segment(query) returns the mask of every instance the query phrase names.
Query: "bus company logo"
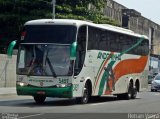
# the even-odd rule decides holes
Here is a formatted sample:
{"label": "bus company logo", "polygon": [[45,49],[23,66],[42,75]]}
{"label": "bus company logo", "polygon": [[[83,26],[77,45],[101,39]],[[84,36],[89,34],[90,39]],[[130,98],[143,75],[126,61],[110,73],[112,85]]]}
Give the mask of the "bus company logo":
{"label": "bus company logo", "polygon": [[[110,54],[111,53],[99,52],[97,58],[98,59],[104,59],[104,60],[108,58]],[[117,61],[121,60],[121,55],[117,53],[118,54],[114,54],[109,58],[113,61]]]}
{"label": "bus company logo", "polygon": [[40,86],[43,86],[45,84],[42,82],[40,82]]}

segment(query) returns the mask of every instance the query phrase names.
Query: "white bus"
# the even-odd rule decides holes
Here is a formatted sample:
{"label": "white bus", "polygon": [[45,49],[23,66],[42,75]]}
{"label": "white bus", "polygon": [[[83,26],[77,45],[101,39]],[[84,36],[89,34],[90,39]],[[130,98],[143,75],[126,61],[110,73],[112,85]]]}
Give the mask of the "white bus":
{"label": "white bus", "polygon": [[[143,35],[137,34],[129,30],[105,24],[96,24],[85,21],[64,19],[41,19],[39,20],[33,20],[25,23],[21,38],[17,43],[19,48],[17,58],[17,79],[16,86],[18,95],[29,95],[33,96],[36,103],[43,103],[47,97],[76,98],[77,102],[84,104],[88,102],[93,96],[112,95],[117,95],[118,98],[125,98],[127,99],[136,98],[137,92],[146,89],[148,85],[147,80],[148,72],[149,68],[148,64],[149,52],[149,42],[147,37]],[[8,51],[8,55],[11,55],[11,51],[16,43],[14,40],[10,45]]]}

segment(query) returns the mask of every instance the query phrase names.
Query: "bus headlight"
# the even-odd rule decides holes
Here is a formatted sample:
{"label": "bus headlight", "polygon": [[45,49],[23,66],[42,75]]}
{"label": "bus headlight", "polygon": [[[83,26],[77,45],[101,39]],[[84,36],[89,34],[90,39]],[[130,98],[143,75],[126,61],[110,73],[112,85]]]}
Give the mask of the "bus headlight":
{"label": "bus headlight", "polygon": [[73,84],[69,83],[67,84],[57,84],[56,87],[60,88],[69,87]]}
{"label": "bus headlight", "polygon": [[29,84],[22,82],[17,82],[17,85],[22,86],[20,87],[26,86]]}

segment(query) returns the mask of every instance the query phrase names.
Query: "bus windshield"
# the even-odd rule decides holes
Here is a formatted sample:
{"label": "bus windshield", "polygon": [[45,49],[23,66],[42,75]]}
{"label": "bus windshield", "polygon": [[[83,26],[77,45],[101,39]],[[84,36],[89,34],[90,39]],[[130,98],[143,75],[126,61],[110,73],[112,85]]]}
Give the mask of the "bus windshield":
{"label": "bus windshield", "polygon": [[66,44],[70,44],[74,42],[76,38],[76,29],[78,29],[74,26],[70,25],[27,25],[24,27],[23,34],[21,34],[25,36],[21,37],[24,39],[21,39],[22,43],[55,43]]}
{"label": "bus windshield", "polygon": [[36,76],[55,76],[53,77],[62,76],[68,76],[72,75],[72,61],[70,61],[70,45],[65,45],[47,44],[21,44],[20,47],[17,63],[17,74],[21,75]]}

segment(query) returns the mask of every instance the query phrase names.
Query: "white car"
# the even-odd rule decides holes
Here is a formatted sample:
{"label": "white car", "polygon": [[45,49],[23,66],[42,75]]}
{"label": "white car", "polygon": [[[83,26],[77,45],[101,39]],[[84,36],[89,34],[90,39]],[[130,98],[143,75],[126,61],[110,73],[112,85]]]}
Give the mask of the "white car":
{"label": "white car", "polygon": [[151,84],[151,92],[157,91],[160,90],[160,73],[156,75]]}

